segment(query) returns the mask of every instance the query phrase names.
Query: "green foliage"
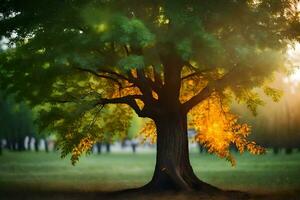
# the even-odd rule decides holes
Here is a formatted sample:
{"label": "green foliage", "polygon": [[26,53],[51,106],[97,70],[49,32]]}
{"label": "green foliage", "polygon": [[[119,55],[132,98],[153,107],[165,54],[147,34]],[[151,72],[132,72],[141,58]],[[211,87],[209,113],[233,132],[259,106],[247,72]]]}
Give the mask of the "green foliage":
{"label": "green foliage", "polygon": [[282,96],[283,94],[283,92],[277,89],[275,89],[270,87],[266,87],[264,88],[264,92],[267,96],[271,97],[274,102],[278,102]]}
{"label": "green foliage", "polygon": [[177,48],[177,50],[184,60],[189,60],[191,58],[192,52],[191,41],[187,39],[184,40],[178,43]]}
{"label": "green foliage", "polygon": [[143,69],[145,66],[144,61],[142,56],[129,56],[125,58],[124,58],[119,61],[118,66],[122,67],[123,68],[128,71],[132,69]]}
{"label": "green foliage", "polygon": [[261,106],[265,104],[265,102],[261,99],[259,94],[256,92],[251,91],[247,90],[243,90],[242,92],[243,94],[239,97],[237,99],[239,104],[241,102],[246,104],[247,108],[251,111],[254,116],[258,115],[257,114],[257,110],[258,106]]}

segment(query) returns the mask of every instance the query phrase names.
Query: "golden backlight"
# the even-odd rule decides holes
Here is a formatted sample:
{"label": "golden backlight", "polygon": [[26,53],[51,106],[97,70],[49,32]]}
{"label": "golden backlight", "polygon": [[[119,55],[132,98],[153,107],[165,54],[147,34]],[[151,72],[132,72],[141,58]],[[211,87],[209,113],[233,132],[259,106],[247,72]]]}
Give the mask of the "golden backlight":
{"label": "golden backlight", "polygon": [[290,87],[291,93],[293,94],[297,93],[297,86],[299,85],[300,81],[300,44],[298,43],[294,45],[292,46],[290,46],[288,51],[287,52],[287,56],[289,64],[291,65],[293,70],[291,72],[288,76],[283,78],[284,83],[288,84]]}

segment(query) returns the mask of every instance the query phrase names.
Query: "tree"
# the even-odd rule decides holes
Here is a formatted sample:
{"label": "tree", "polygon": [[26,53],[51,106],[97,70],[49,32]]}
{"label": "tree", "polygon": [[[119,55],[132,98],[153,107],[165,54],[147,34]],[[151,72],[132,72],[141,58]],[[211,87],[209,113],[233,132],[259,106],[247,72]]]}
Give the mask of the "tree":
{"label": "tree", "polygon": [[[18,96],[26,99],[33,105],[39,105],[43,125],[56,130],[60,135],[63,154],[71,153],[77,156],[92,146],[95,139],[101,137],[102,125],[107,127],[101,116],[102,111],[109,110],[111,105],[121,104],[120,108],[127,110],[133,109],[139,117],[151,119],[156,128],[157,142],[157,153],[155,171],[152,179],[143,189],[159,189],[208,190],[214,188],[198,179],[193,171],[189,160],[187,132],[188,113],[197,113],[196,118],[203,121],[194,123],[202,133],[218,133],[214,138],[205,134],[198,137],[213,152],[232,160],[226,149],[229,143],[236,143],[241,151],[247,148],[255,152],[261,149],[245,139],[249,131],[246,125],[239,125],[236,117],[230,114],[227,108],[223,109],[223,105],[232,97],[244,102],[253,113],[262,102],[258,94],[252,90],[257,87],[266,87],[267,81],[275,70],[283,68],[285,62],[284,53],[288,44],[299,40],[299,13],[297,9],[297,1],[291,0],[266,1],[248,0],[173,1],[167,0],[140,1],[136,0],[84,1],[35,1],[2,0],[0,8],[1,18],[0,22],[1,30],[0,34],[9,38],[11,48],[1,54],[1,86],[7,87],[8,91],[17,92]],[[126,123],[122,117],[124,112],[115,118],[113,130],[125,127]],[[210,104],[216,104],[212,109],[213,115],[219,118],[216,124],[210,116]],[[265,92],[271,96],[276,96],[276,91],[268,87]]]}
{"label": "tree", "polygon": [[1,109],[0,117],[0,127],[1,125],[0,138],[1,142],[0,143],[0,152],[2,153],[3,146],[2,145],[2,140],[6,138],[7,137],[7,133],[9,130],[8,126],[9,122],[10,121],[6,120],[11,118],[10,105],[8,102],[3,99],[2,94],[0,94],[0,111]]}
{"label": "tree", "polygon": [[12,150],[25,151],[25,146],[24,141],[26,136],[30,134],[35,132],[33,122],[32,113],[26,105],[22,103],[17,104],[13,99],[14,98],[10,96],[6,98],[0,96],[0,106],[1,110],[0,117],[0,124],[1,128],[0,135],[1,140],[6,139],[8,148]]}

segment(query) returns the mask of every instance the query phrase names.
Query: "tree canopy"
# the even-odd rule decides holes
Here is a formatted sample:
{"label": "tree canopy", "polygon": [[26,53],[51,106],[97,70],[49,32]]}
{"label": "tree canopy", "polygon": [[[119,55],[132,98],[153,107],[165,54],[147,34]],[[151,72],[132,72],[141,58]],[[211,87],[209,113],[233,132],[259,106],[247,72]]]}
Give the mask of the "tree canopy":
{"label": "tree canopy", "polygon": [[[86,150],[106,129],[113,134],[120,134],[129,127],[127,120],[131,115],[129,108],[136,112],[138,116],[152,118],[157,127],[158,117],[167,118],[173,115],[189,116],[190,124],[203,134],[196,137],[213,152],[232,161],[228,149],[230,143],[234,143],[242,149],[247,148],[255,152],[263,151],[245,138],[249,132],[247,125],[238,124],[238,118],[229,112],[228,103],[233,98],[244,103],[255,115],[257,106],[264,103],[253,89],[258,87],[263,88],[266,94],[276,99],[279,93],[267,85],[275,70],[283,70],[287,64],[285,54],[288,45],[300,40],[299,6],[297,0],[221,0],[187,1],[155,0],[151,1],[127,0],[95,0],[79,1],[75,0],[41,1],[1,0],[0,13],[0,35],[8,39],[9,48],[1,53],[0,84],[7,92],[16,93],[19,99],[24,99],[33,106],[39,107],[42,128],[49,127],[60,133],[64,154],[70,153],[79,148]],[[223,135],[219,141],[213,132]],[[211,126],[216,131],[209,131]],[[214,124],[217,118],[220,123]]]}

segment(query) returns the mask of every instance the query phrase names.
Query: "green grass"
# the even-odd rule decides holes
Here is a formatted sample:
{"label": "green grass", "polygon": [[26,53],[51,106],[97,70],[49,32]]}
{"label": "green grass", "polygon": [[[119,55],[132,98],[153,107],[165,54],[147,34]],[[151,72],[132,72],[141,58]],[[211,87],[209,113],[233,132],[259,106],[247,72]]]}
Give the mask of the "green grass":
{"label": "green grass", "polygon": [[[18,153],[5,152],[0,158],[0,191],[26,190],[29,188],[39,191],[49,190],[62,191],[74,191],[93,192],[110,191],[141,186],[151,179],[155,163],[155,155],[152,153],[139,153],[135,155],[128,153],[118,153],[84,156],[76,166],[71,166],[69,159],[60,159],[58,153],[30,152]],[[237,162],[237,166],[233,167],[226,161],[208,154],[198,154],[194,152],[191,155],[192,164],[197,175],[203,180],[224,189],[231,190],[238,190],[247,191],[253,193],[271,193],[291,191],[299,191],[300,187],[300,153],[295,153],[290,155],[280,154],[276,156],[270,153],[262,156],[253,156],[248,154],[240,155],[236,155]]]}

